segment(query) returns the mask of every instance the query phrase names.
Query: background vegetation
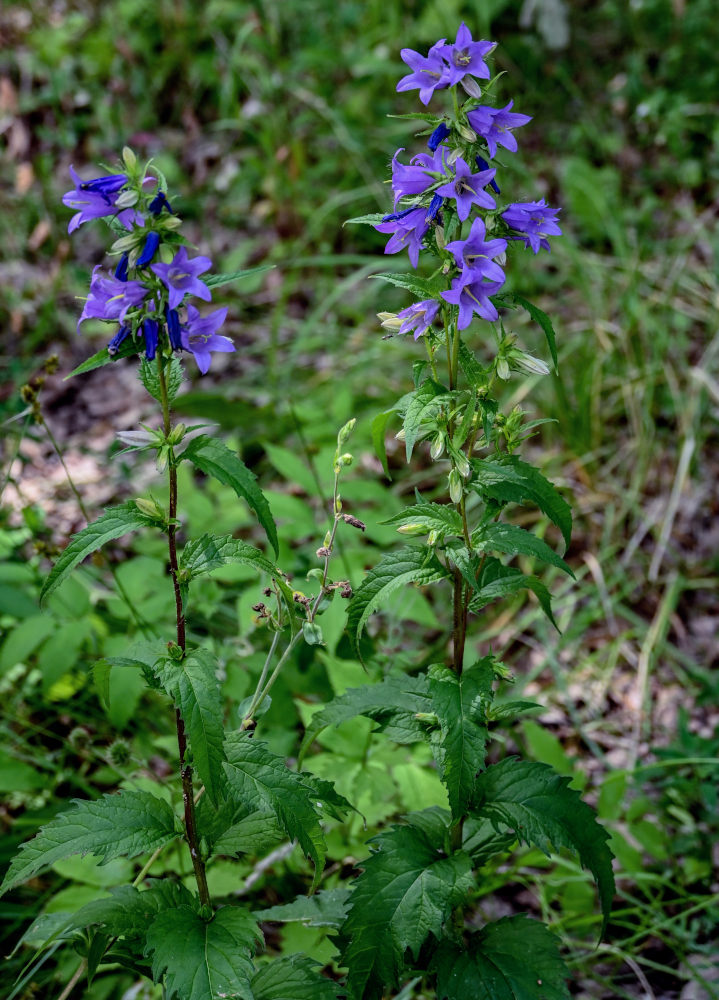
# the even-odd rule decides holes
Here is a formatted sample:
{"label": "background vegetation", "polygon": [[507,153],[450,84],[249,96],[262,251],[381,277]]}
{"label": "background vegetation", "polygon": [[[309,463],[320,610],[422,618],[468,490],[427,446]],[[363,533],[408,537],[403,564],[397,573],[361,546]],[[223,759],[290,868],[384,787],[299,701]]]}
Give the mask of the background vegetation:
{"label": "background vegetation", "polygon": [[[370,444],[370,419],[405,390],[415,344],[383,339],[374,313],[407,305],[401,292],[366,278],[407,261],[381,257],[383,239],[365,227],[341,227],[344,219],[389,206],[383,180],[391,153],[413,144],[413,124],[386,116],[411,110],[395,89],[401,46],[423,49],[466,19],[475,36],[496,39],[501,97],[535,118],[521,133],[511,190],[563,206],[564,238],[510,283],[553,314],[559,334],[560,376],[539,379],[530,401],[537,417],[555,417],[529,447],[574,499],[577,522],[569,560],[580,582],[553,581],[562,636],[553,636],[532,602],[521,599],[470,637],[479,653],[493,649],[514,664],[517,690],[542,701],[545,713],[513,730],[514,744],[565,772],[587,790],[614,837],[619,893],[608,942],[592,951],[597,922],[593,892],[579,868],[524,852],[521,895],[493,898],[491,878],[477,892],[480,918],[531,908],[551,920],[569,949],[579,997],[717,997],[716,757],[719,749],[716,453],[719,366],[716,193],[719,176],[719,29],[714,0],[481,0],[363,0],[49,2],[5,3],[0,14],[0,132],[3,136],[0,247],[3,436],[0,591],[0,783],[3,862],[70,798],[159,779],[174,768],[171,726],[131,672],[115,670],[106,689],[93,679],[91,665],[151,631],[170,634],[172,611],[162,552],[146,542],[115,552],[118,577],[135,598],[136,616],[113,593],[106,567],[89,564],[39,611],[35,597],[52,555],[85,522],[45,428],[35,422],[19,390],[54,352],[61,361],[41,393],[42,411],[93,516],[104,504],[141,493],[151,473],[122,456],[113,434],[146,417],[132,367],[119,364],[64,383],[65,373],[104,344],[102,328],[76,336],[78,304],[105,239],[88,225],[69,243],[61,194],[70,187],[67,168],[114,162],[124,143],[155,159],[181,197],[176,206],[221,272],[268,262],[277,267],[226,292],[237,353],[216,359],[212,374],[187,386],[178,408],[189,416],[215,420],[268,488],[283,539],[281,562],[300,588],[324,534],[335,431],[355,415],[354,464],[343,491],[346,508],[368,523],[366,536],[345,532],[338,562],[353,583],[398,536],[380,522],[398,508],[401,494],[432,490],[432,466],[422,458],[387,484]],[[359,719],[322,735],[305,766],[333,780],[368,819],[335,826],[325,887],[336,885],[366,853],[365,840],[386,818],[441,801],[441,785],[417,749],[391,747]],[[258,586],[240,571],[226,572],[199,586],[190,628],[197,637],[212,631],[223,664],[229,717],[253,684],[267,641],[253,619]],[[304,647],[278,684],[262,725],[275,751],[295,754],[302,725],[322,700],[364,679],[342,635],[344,606],[337,600],[324,648]],[[0,913],[14,945],[33,916],[76,908],[129,871],[74,858],[1,902]],[[446,611],[414,591],[399,598],[372,624],[375,666],[431,662],[447,641]],[[254,867],[221,862],[210,872],[214,892],[252,894],[258,908],[291,899],[309,883],[304,859],[283,849]],[[254,533],[227,489],[186,477],[182,486],[189,529]],[[7,963],[4,982],[29,969],[17,996],[55,996],[79,960],[61,949],[34,966],[31,936]],[[290,923],[278,928],[273,944],[290,952],[301,947],[326,964],[337,954],[322,928]],[[131,995],[132,977],[106,969],[85,994],[93,1000]],[[524,345],[540,354],[540,333],[517,326]],[[187,859],[172,856],[161,865],[185,875]]]}

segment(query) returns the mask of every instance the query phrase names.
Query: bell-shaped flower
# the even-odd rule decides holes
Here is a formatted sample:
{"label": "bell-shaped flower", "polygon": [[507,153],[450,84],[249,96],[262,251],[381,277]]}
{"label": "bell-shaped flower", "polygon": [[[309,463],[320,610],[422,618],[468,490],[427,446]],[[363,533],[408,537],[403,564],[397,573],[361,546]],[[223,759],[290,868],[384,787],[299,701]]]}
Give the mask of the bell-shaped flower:
{"label": "bell-shaped flower", "polygon": [[428,104],[435,89],[441,89],[449,85],[445,77],[446,66],[441,54],[445,44],[445,39],[440,39],[429,51],[427,56],[423,56],[419,53],[409,48],[402,49],[400,54],[402,59],[410,68],[412,72],[403,77],[397,84],[396,88],[397,92],[419,89],[420,100],[424,105]]}
{"label": "bell-shaped flower", "polygon": [[159,325],[154,319],[146,318],[141,325],[145,343],[145,355],[148,361],[155,358],[159,337]]}
{"label": "bell-shaped flower", "polygon": [[440,148],[432,155],[421,153],[414,156],[408,165],[404,165],[398,160],[398,156],[404,149],[398,149],[392,160],[392,187],[395,194],[395,208],[402,197],[424,193],[437,179],[432,174],[443,174],[446,169],[444,161],[445,148]]}
{"label": "bell-shaped flower", "polygon": [[469,284],[485,278],[494,281],[505,282],[505,274],[499,265],[494,262],[495,258],[506,252],[508,242],[501,238],[485,241],[486,231],[482,218],[476,218],[473,222],[467,239],[450,242],[444,248],[454,255],[455,262],[461,270],[460,280],[461,284]]}
{"label": "bell-shaped flower", "polygon": [[531,116],[512,112],[513,100],[503,108],[495,108],[488,106],[480,106],[468,112],[467,117],[469,123],[475,132],[486,140],[490,156],[494,158],[496,154],[498,145],[503,147],[512,152],[517,152],[517,142],[511,130],[524,125],[531,121]]}
{"label": "bell-shaped flower", "polygon": [[450,182],[437,189],[437,194],[456,200],[458,217],[464,222],[468,217],[473,204],[488,209],[494,209],[496,204],[493,198],[483,189],[493,181],[496,172],[494,169],[482,171],[476,174],[472,174],[469,166],[462,157],[458,157],[455,163],[455,176]]}
{"label": "bell-shaped flower", "polygon": [[441,54],[447,64],[442,78],[445,86],[453,86],[461,81],[467,75],[484,79],[490,79],[490,71],[484,59],[495,47],[495,43],[487,41],[473,41],[470,31],[463,22],[458,31],[454,44],[444,46]]}
{"label": "bell-shaped flower", "polygon": [[413,304],[398,313],[397,318],[403,320],[397,332],[401,334],[408,333],[414,329],[414,339],[416,340],[427,331],[436,318],[440,305],[437,301],[429,299],[421,301]]}
{"label": "bell-shaped flower", "polygon": [[125,174],[110,175],[84,182],[71,165],[70,173],[76,188],[65,193],[62,198],[63,204],[78,211],[72,218],[68,226],[68,233],[72,233],[86,221],[111,215],[115,215],[125,228],[130,229],[135,221],[141,219],[133,207],[118,211],[116,204],[119,193],[129,179]]}
{"label": "bell-shaped flower", "polygon": [[131,332],[131,328],[127,325],[122,325],[107,346],[107,349],[110,356],[114,356],[118,351],[120,346]]}
{"label": "bell-shaped flower", "polygon": [[160,234],[151,230],[147,235],[143,248],[136,262],[136,267],[143,267],[150,263],[157,251],[160,241]]}
{"label": "bell-shaped flower", "polygon": [[165,312],[168,334],[170,343],[172,350],[178,350],[182,349],[181,325],[177,311],[174,309],[167,308]]}
{"label": "bell-shaped flower", "polygon": [[431,134],[427,144],[431,151],[435,151],[440,145],[446,137],[450,135],[451,130],[445,122],[440,122]]}
{"label": "bell-shaped flower", "polygon": [[230,352],[235,351],[235,345],[229,338],[217,335],[215,331],[221,326],[227,315],[227,308],[219,309],[202,318],[198,310],[192,305],[187,306],[187,321],[181,328],[182,347],[193,354],[201,373],[205,374],[209,369],[211,361],[211,351]]}
{"label": "bell-shaped flower", "polygon": [[79,330],[80,324],[87,319],[94,318],[102,320],[117,320],[122,323],[129,310],[143,302],[148,290],[140,281],[126,281],[102,274],[100,267],[96,266],[93,271],[89,294],[77,325]]}
{"label": "bell-shaped flower", "polygon": [[536,254],[542,249],[551,250],[547,237],[551,235],[561,235],[562,231],[556,221],[556,217],[561,209],[546,205],[545,199],[539,201],[524,203],[513,203],[503,212],[501,216],[508,226],[525,235],[510,238],[523,241]]}
{"label": "bell-shaped flower", "polygon": [[212,262],[208,257],[200,256],[189,260],[186,247],[181,246],[170,264],[158,263],[152,265],[151,269],[167,287],[169,292],[169,307],[173,309],[178,307],[186,294],[191,294],[206,301],[211,301],[211,293],[209,288],[199,279],[199,275],[210,269]]}
{"label": "bell-shaped flower", "polygon": [[473,314],[476,313],[482,318],[489,321],[496,321],[498,317],[497,309],[491,301],[490,296],[498,292],[504,282],[486,282],[480,279],[463,285],[461,277],[454,280],[450,290],[440,293],[447,302],[459,306],[458,329],[463,330],[471,323]]}
{"label": "bell-shaped flower", "polygon": [[384,254],[393,254],[407,249],[413,267],[417,267],[422,240],[430,227],[426,217],[428,211],[421,207],[407,210],[403,212],[386,216],[381,223],[374,224],[374,228],[381,233],[393,233],[385,248]]}

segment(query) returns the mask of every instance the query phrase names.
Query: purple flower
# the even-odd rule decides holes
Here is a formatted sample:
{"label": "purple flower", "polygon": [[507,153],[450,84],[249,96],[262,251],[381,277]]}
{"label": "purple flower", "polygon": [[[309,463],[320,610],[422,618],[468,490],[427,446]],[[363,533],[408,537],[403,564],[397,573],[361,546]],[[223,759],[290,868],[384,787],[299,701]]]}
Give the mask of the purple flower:
{"label": "purple flower", "polygon": [[475,132],[486,140],[490,156],[493,158],[497,153],[497,144],[513,152],[517,151],[517,141],[510,130],[524,125],[531,121],[531,117],[523,114],[510,112],[514,101],[510,101],[504,108],[494,108],[487,106],[480,106],[466,114],[470,125]]}
{"label": "purple flower", "polygon": [[150,231],[147,235],[142,251],[136,262],[136,267],[143,267],[150,263],[154,256],[158,248],[160,241],[160,235],[156,232]]}
{"label": "purple flower", "polygon": [[455,43],[444,47],[442,55],[447,64],[442,78],[445,86],[453,86],[461,81],[464,76],[469,75],[485,79],[490,79],[490,71],[483,58],[493,49],[495,43],[484,41],[474,42],[469,30],[463,22],[458,31]]}
{"label": "purple flower", "polygon": [[70,208],[78,210],[68,224],[68,233],[72,233],[85,222],[94,219],[116,214],[118,219],[125,228],[130,229],[133,223],[140,218],[133,207],[117,212],[115,205],[120,190],[128,182],[125,174],[114,175],[85,182],[84,183],[71,165],[70,173],[76,188],[63,194],[62,203]]}
{"label": "purple flower", "polygon": [[462,157],[458,157],[455,164],[455,176],[453,180],[437,189],[437,193],[445,197],[455,199],[457,203],[457,210],[460,220],[465,221],[469,214],[472,204],[476,204],[484,208],[493,209],[497,206],[494,200],[483,188],[492,181],[496,172],[494,169],[483,171],[477,174],[472,174],[468,165]]}
{"label": "purple flower", "polygon": [[[478,167],[483,170],[489,169],[489,165],[488,162],[478,155],[475,155],[475,160]],[[490,183],[490,187],[494,190],[497,195],[501,193],[499,186],[494,178]]]}
{"label": "purple flower", "polygon": [[496,239],[485,242],[486,231],[483,220],[477,217],[473,222],[467,239],[448,243],[445,248],[453,254],[457,265],[463,271],[459,278],[461,284],[469,284],[485,278],[503,283],[506,279],[501,267],[492,260],[507,250],[507,241],[503,239]]}
{"label": "purple flower", "polygon": [[440,307],[439,303],[434,300],[424,300],[413,304],[397,314],[398,318],[402,318],[404,321],[398,330],[399,334],[409,333],[414,327],[414,339],[416,340],[429,329],[436,317]]}
{"label": "purple flower", "polygon": [[148,206],[148,209],[151,214],[156,216],[160,214],[165,208],[170,214],[174,214],[164,191],[159,190]]}
{"label": "purple flower", "polygon": [[399,92],[415,89],[419,89],[420,101],[426,105],[429,101],[435,89],[442,89],[448,85],[446,78],[446,66],[440,53],[445,45],[445,39],[440,39],[429,51],[426,57],[415,51],[407,48],[401,50],[401,58],[410,68],[412,72],[401,79],[395,88]]}
{"label": "purple flower", "polygon": [[440,123],[431,134],[427,144],[431,151],[435,151],[445,138],[450,134],[451,130],[445,122],[440,122]]}
{"label": "purple flower", "polygon": [[215,331],[221,326],[225,319],[227,312],[227,308],[219,309],[202,318],[197,309],[191,305],[187,306],[187,322],[181,327],[182,347],[193,354],[201,373],[205,374],[210,366],[212,351],[229,352],[236,350],[232,340],[223,336],[216,335]]}
{"label": "purple flower", "polygon": [[88,297],[77,325],[79,330],[80,325],[85,319],[94,318],[104,320],[117,320],[122,323],[128,311],[133,307],[138,305],[144,300],[148,290],[140,281],[124,281],[115,277],[98,274],[100,266],[94,268]]}
{"label": "purple flower", "polygon": [[421,194],[436,181],[432,173],[444,174],[445,170],[444,162],[445,148],[437,149],[432,156],[425,153],[421,153],[414,156],[408,165],[402,164],[398,159],[398,154],[403,151],[402,147],[395,154],[392,160],[392,186],[395,193],[395,207],[402,196]]}
{"label": "purple flower", "polygon": [[151,270],[160,278],[169,290],[169,308],[178,308],[187,293],[192,294],[206,301],[211,301],[211,293],[209,289],[198,277],[212,266],[211,260],[207,257],[201,256],[189,260],[186,247],[181,246],[170,264],[157,263],[151,266]]}
{"label": "purple flower", "polygon": [[413,267],[417,268],[420,247],[424,236],[428,230],[429,226],[426,217],[427,211],[423,208],[415,208],[399,214],[385,217],[381,223],[373,225],[378,232],[393,234],[385,247],[384,254],[394,254],[407,248]]}
{"label": "purple flower", "polygon": [[521,237],[510,237],[514,239],[521,240],[537,254],[541,248],[551,251],[547,237],[553,235],[561,235],[562,231],[556,221],[556,216],[561,209],[548,207],[542,198],[540,201],[525,203],[513,203],[503,212],[501,216],[510,228],[525,234]]}
{"label": "purple flower", "polygon": [[114,276],[119,280],[124,282],[128,280],[128,265],[129,257],[127,253],[123,253],[115,269]]}
{"label": "purple flower", "polygon": [[462,276],[453,280],[451,290],[441,293],[442,297],[449,303],[459,306],[458,329],[463,330],[471,323],[472,317],[475,312],[481,317],[489,321],[497,321],[498,313],[489,296],[496,293],[502,286],[503,282],[485,282],[480,280],[462,284]]}
{"label": "purple flower", "polygon": [[143,321],[142,327],[145,344],[145,353],[147,360],[152,360],[155,358],[159,336],[159,327],[157,322],[152,319],[148,318]]}
{"label": "purple flower", "polygon": [[118,351],[120,346],[131,332],[129,325],[122,325],[119,329],[117,333],[112,339],[107,346],[108,354],[113,357]]}
{"label": "purple flower", "polygon": [[170,343],[172,350],[180,350],[182,347],[181,328],[178,314],[176,310],[167,308],[165,314]]}
{"label": "purple flower", "polygon": [[435,193],[432,198],[427,210],[424,221],[429,222],[434,219],[442,205],[444,200],[438,193]]}

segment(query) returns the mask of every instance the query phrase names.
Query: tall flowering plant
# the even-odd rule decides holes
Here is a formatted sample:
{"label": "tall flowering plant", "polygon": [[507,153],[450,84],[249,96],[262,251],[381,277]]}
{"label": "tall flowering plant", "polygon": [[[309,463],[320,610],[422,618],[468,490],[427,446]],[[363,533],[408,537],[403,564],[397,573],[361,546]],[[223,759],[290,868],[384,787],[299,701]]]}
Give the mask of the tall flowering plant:
{"label": "tall flowering plant", "polygon": [[533,557],[572,575],[570,567],[548,542],[510,519],[516,504],[536,505],[569,544],[572,518],[568,503],[535,466],[519,457],[520,445],[534,430],[518,407],[504,414],[495,390],[517,373],[548,374],[547,364],[527,353],[508,329],[512,308],[523,307],[543,329],[556,365],[555,334],[547,314],[507,288],[507,276],[527,252],[549,251],[551,238],[559,236],[558,211],[541,200],[508,202],[500,157],[518,149],[514,132],[531,120],[508,103],[498,106],[488,59],[495,45],[474,39],[463,23],[453,44],[441,39],[424,55],[405,48],[401,56],[411,71],[397,84],[397,91],[418,90],[421,103],[435,105],[447,90],[449,109],[418,114],[427,124],[427,148],[408,159],[401,148],[391,159],[392,212],[358,218],[388,237],[385,254],[408,253],[413,272],[378,275],[409,292],[415,300],[400,312],[379,314],[390,335],[412,335],[425,348],[425,359],[414,362],[414,387],[374,422],[373,434],[387,471],[384,438],[388,421],[399,417],[408,462],[418,444],[425,441],[448,495],[421,496],[388,521],[414,542],[384,556],[359,585],[348,608],[349,631],[359,658],[366,648],[361,638],[370,617],[392,593],[413,583],[443,587],[451,607],[451,646],[446,659],[412,675],[391,671],[376,685],[348,691],[313,716],[304,747],[324,728],[358,714],[373,719],[394,741],[429,743],[447,795],[447,807],[414,812],[376,836],[349,899],[347,916],[339,928],[349,996],[355,1000],[378,1000],[409,979],[440,1000],[546,1000],[569,996],[558,940],[543,923],[522,913],[484,922],[476,902],[489,873],[495,886],[502,881],[500,866],[517,844],[572,852],[597,881],[605,931],[614,890],[611,853],[592,809],[550,766],[509,756],[489,765],[488,748],[497,726],[535,707],[530,701],[495,701],[495,689],[510,673],[494,654],[477,658],[467,639],[468,622],[493,603],[529,590],[553,623],[550,591],[536,575],[525,573],[511,561],[517,556]]}
{"label": "tall flowering plant", "polygon": [[[69,856],[90,854],[104,863],[120,857],[137,860],[137,877],[75,911],[41,918],[30,931],[35,939],[47,932],[46,948],[69,942],[81,956],[80,964],[61,996],[66,999],[85,973],[90,982],[101,965],[121,966],[161,984],[163,998],[181,1000],[313,998],[335,1000],[336,989],[304,954],[288,955],[258,967],[254,957],[265,939],[250,904],[229,903],[225,893],[211,893],[207,870],[224,857],[255,857],[286,839],[297,842],[314,867],[314,886],[320,879],[327,851],[321,820],[326,813],[339,818],[351,807],[328,782],[294,771],[255,734],[257,719],[284,664],[299,642],[315,645],[322,640],[318,619],[335,592],[350,597],[348,581],[332,582],[328,570],[339,524],[363,525],[343,510],[338,480],[352,457],[343,451],[354,421],[340,430],[334,462],[332,522],[318,554],[323,566],[314,572],[316,594],[294,592],[276,563],[279,539],[269,505],[253,474],[233,450],[213,436],[172,421],[171,406],[183,380],[183,361],[192,354],[201,372],[207,372],[213,353],[234,351],[233,341],[218,332],[228,311],[222,308],[201,312],[195,302],[209,303],[216,288],[249,272],[211,275],[211,259],[190,253],[161,175],[125,148],[121,172],[85,180],[73,171],[74,188],[62,200],[75,212],[68,227],[71,233],[91,220],[105,219],[114,231],[112,270],[96,266],[78,325],[91,318],[108,323],[112,334],[106,347],[75,369],[75,375],[138,354],[140,379],[159,407],[159,425],[120,433],[129,450],[153,452],[169,486],[167,505],[142,496],[109,509],[70,540],[44,583],[41,600],[55,590],[86,557],[114,539],[143,528],[162,533],[167,545],[168,586],[174,595],[175,623],[171,635],[162,635],[162,623],[154,623],[156,637],[130,647],[125,656],[99,661],[94,671],[99,688],[109,686],[109,670],[135,670],[166,700],[176,728],[176,782],[127,781],[118,793],[73,802],[19,849],[5,876],[0,892],[11,890]],[[201,646],[192,632],[192,583],[227,563],[252,567],[261,577],[264,599],[254,606],[260,626],[269,632],[267,655],[253,694],[233,710],[227,725],[220,685],[220,665],[207,638]],[[232,535],[183,538],[177,471],[183,462],[220,481],[248,505],[267,536],[269,554]],[[164,876],[163,857],[171,846],[178,850],[184,880]]]}

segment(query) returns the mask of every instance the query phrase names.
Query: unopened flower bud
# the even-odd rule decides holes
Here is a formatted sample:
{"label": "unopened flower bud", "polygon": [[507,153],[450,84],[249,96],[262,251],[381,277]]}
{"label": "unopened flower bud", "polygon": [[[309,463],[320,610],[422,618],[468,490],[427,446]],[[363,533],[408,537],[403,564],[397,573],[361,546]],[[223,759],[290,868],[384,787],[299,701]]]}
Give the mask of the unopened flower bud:
{"label": "unopened flower bud", "polygon": [[122,192],[117,198],[115,202],[115,207],[118,209],[124,209],[129,208],[135,205],[139,199],[139,195],[137,191],[129,189]]}
{"label": "unopened flower bud", "polygon": [[458,123],[456,127],[459,133],[467,142],[472,143],[477,142],[477,134],[468,126],[462,123]]}
{"label": "unopened flower bud", "polygon": [[434,231],[435,238],[438,249],[444,249],[445,245],[445,235],[443,226],[437,225]]}
{"label": "unopened flower bud", "polygon": [[353,461],[353,457],[350,453],[345,453],[339,457],[338,461],[340,465],[345,466],[350,466]]}
{"label": "unopened flower bud", "polygon": [[395,313],[387,312],[381,312],[376,315],[380,320],[382,328],[393,331],[397,331],[402,326],[403,320],[399,319]]}
{"label": "unopened flower bud", "polygon": [[136,167],[137,161],[136,153],[129,147],[125,146],[122,151],[122,160],[129,171],[132,171]]}
{"label": "unopened flower bud", "polygon": [[502,357],[497,359],[496,366],[497,375],[501,379],[507,381],[510,377],[510,369],[506,358]]}
{"label": "unopened flower bud", "polygon": [[259,602],[251,606],[253,607],[251,609],[263,617],[266,616],[267,610],[265,603]]}
{"label": "unopened flower bud", "polygon": [[463,477],[466,478],[471,474],[471,466],[466,456],[463,452],[459,451],[453,454],[453,456],[456,468]]}
{"label": "unopened flower bud", "polygon": [[463,495],[463,488],[461,475],[456,468],[452,468],[449,474],[448,478],[449,492],[452,503],[459,504]]}
{"label": "unopened flower bud", "polygon": [[427,540],[427,544],[430,546],[434,546],[438,542],[439,538],[439,533],[433,529],[429,534]]}
{"label": "unopened flower bud", "polygon": [[406,437],[404,428],[401,428],[396,434],[395,436],[396,440],[400,441],[401,442],[405,441],[405,437]]}
{"label": "unopened flower bud", "polygon": [[322,645],[324,641],[322,631],[320,626],[313,622],[305,621],[302,626],[303,636],[308,645]]}
{"label": "unopened flower bud", "polygon": [[127,765],[131,758],[131,751],[129,743],[122,739],[117,739],[108,749],[108,757],[111,763],[119,767],[123,767]]}
{"label": "unopened flower bud", "polygon": [[465,76],[460,81],[463,88],[469,96],[477,99],[481,98],[482,94],[481,88],[475,79],[470,76]]}
{"label": "unopened flower bud", "polygon": [[517,352],[514,359],[516,363],[526,370],[534,374],[545,375],[549,374],[550,370],[548,366],[542,361],[528,354]]}
{"label": "unopened flower bud", "polygon": [[337,439],[338,447],[341,447],[349,438],[356,424],[356,418],[351,418],[339,431]]}
{"label": "unopened flower bud", "polygon": [[136,498],[135,503],[136,507],[144,514],[155,519],[160,518],[164,518],[165,513],[156,501],[143,498]]}
{"label": "unopened flower bud", "polygon": [[417,536],[427,534],[427,526],[416,522],[406,524],[402,525],[397,528],[397,531],[402,534],[410,536]]}
{"label": "unopened flower bud", "polygon": [[432,459],[436,461],[443,453],[445,444],[444,434],[439,433],[432,442],[430,449],[430,455]]}
{"label": "unopened flower bud", "polygon": [[183,423],[178,423],[172,430],[168,439],[171,445],[175,445],[180,444],[186,433],[186,425]]}

